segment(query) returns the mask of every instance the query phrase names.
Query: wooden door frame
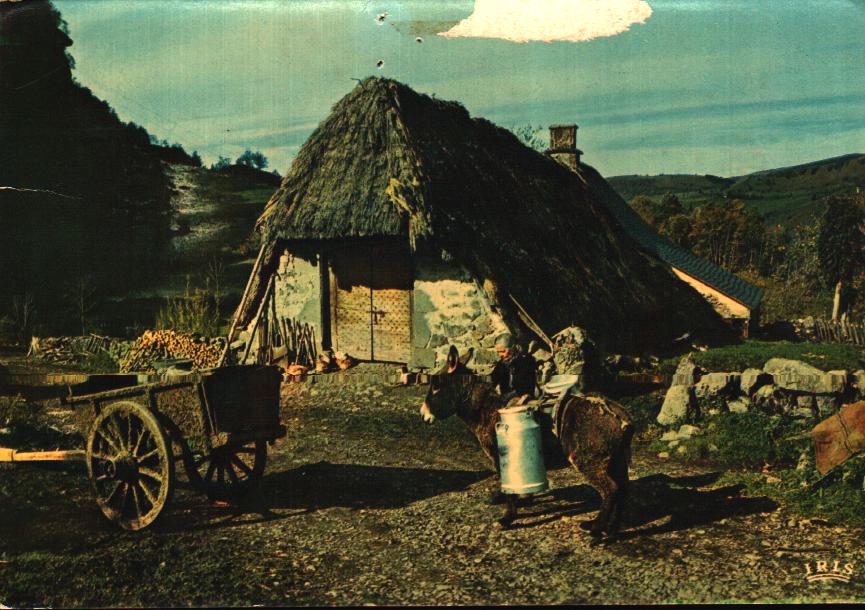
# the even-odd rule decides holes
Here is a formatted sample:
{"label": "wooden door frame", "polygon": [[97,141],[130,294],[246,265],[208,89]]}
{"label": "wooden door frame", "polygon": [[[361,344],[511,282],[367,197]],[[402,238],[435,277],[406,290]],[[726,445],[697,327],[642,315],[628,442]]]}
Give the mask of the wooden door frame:
{"label": "wooden door frame", "polygon": [[[351,247],[351,244],[340,244],[326,250],[322,249],[319,256],[319,261],[327,261],[321,263],[320,280],[322,286],[320,290],[323,301],[321,305],[323,328],[325,324],[325,312],[328,316],[327,327],[327,334],[333,349],[333,338],[339,339],[339,331],[335,328],[337,317],[337,280],[330,256],[335,250]],[[415,261],[409,248],[406,253],[410,281],[408,305],[408,352],[406,365],[411,358],[414,348],[414,301]],[[373,298],[373,288],[370,284],[370,362],[394,362],[376,360],[375,353],[372,312]],[[374,272],[372,250],[375,246],[395,242],[388,240],[386,241],[368,241],[355,244],[359,247],[368,250],[370,254],[370,280]],[[326,331],[322,330],[322,337]]]}

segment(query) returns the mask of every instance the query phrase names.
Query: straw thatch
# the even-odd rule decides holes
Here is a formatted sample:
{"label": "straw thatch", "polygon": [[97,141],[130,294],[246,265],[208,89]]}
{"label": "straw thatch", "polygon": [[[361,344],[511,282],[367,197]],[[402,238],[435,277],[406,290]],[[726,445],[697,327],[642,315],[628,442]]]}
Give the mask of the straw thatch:
{"label": "straw thatch", "polygon": [[[686,331],[717,332],[721,321],[707,303],[656,259],[646,255],[620,228],[600,201],[603,178],[585,165],[578,176],[551,159],[523,145],[513,134],[483,119],[473,119],[461,105],[428,97],[392,80],[368,78],[335,105],[329,117],[310,136],[258,222],[267,246],[263,275],[271,269],[276,243],[392,237],[407,239],[412,246],[448,251],[481,280],[492,280],[499,296],[512,294],[549,335],[572,323],[585,327],[604,347],[621,349],[668,340]],[[250,317],[265,282],[253,277],[252,298],[241,314],[242,323]]]}

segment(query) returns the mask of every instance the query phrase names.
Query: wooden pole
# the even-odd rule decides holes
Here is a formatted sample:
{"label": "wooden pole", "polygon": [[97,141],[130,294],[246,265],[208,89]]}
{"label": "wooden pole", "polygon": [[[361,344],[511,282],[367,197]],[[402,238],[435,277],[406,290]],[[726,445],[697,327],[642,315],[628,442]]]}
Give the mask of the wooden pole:
{"label": "wooden pole", "polygon": [[250,334],[243,357],[240,362],[240,364],[244,363],[249,354],[260,320],[263,310],[271,291],[275,279],[271,276],[268,283],[265,293],[259,305]]}
{"label": "wooden pole", "polygon": [[239,305],[233,317],[232,323],[227,338],[225,347],[216,367],[222,367],[226,358],[238,326],[241,313],[245,307],[253,282],[260,269],[267,244],[265,242],[261,247],[248,280]]}
{"label": "wooden pole", "polygon": [[518,309],[519,316],[523,322],[543,340],[547,343],[551,351],[555,351],[553,342],[552,341],[537,324],[515,298],[513,295],[509,294],[511,301],[515,304]]}
{"label": "wooden pole", "polygon": [[86,456],[86,452],[82,450],[63,450],[51,451],[29,452],[22,452],[14,449],[4,448],[0,448],[0,462],[23,462],[46,461],[75,461],[84,460]]}

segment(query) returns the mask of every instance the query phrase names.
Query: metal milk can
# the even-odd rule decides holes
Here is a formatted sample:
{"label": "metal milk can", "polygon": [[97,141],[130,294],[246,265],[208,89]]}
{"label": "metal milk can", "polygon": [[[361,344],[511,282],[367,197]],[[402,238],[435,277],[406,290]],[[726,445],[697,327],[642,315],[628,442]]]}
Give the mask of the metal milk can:
{"label": "metal milk can", "polygon": [[527,406],[515,406],[499,410],[500,420],[496,426],[501,484],[502,491],[507,494],[526,494],[542,492],[550,488],[546,475],[542,445],[541,429],[534,417],[534,408]]}

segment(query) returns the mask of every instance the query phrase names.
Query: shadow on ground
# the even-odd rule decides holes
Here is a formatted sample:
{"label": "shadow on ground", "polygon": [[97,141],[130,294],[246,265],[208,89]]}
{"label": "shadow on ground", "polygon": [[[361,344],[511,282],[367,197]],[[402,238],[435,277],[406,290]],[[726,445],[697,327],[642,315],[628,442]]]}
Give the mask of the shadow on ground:
{"label": "shadow on ground", "polygon": [[[192,498],[175,503],[174,508],[156,527],[163,531],[184,531],[217,529],[285,519],[323,509],[339,507],[353,509],[390,509],[404,507],[414,502],[451,492],[465,490],[474,483],[492,476],[489,471],[447,470],[330,463],[324,461],[266,475],[262,480],[259,491],[239,504],[221,506]],[[274,512],[274,510],[298,509],[293,513]]]}
{"label": "shadow on ground", "polygon": [[[709,473],[695,476],[673,477],[663,474],[655,474],[631,481],[629,505],[623,518],[620,540],[638,538],[710,524],[727,518],[774,511],[778,505],[770,499],[763,497],[754,498],[742,496],[743,486],[733,485],[707,489],[702,488],[712,485],[718,480],[720,473]],[[534,527],[558,520],[562,517],[592,513],[600,508],[600,498],[592,488],[584,484],[554,489],[531,500],[523,500],[518,520],[512,527],[516,529]]]}
{"label": "shadow on ground", "polygon": [[330,463],[323,461],[266,476],[262,483],[260,500],[272,509],[296,508],[311,511],[330,507],[363,508],[400,508],[417,501],[446,493],[465,490],[474,483],[491,476],[490,471],[447,470]]}

